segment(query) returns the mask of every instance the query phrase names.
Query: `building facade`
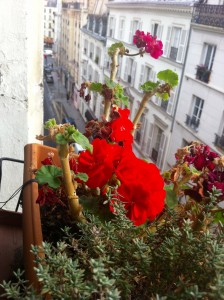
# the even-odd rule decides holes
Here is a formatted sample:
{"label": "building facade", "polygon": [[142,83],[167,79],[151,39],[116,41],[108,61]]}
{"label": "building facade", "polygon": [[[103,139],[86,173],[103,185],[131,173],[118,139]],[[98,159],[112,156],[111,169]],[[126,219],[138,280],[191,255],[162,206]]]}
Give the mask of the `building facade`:
{"label": "building facade", "polygon": [[221,3],[218,1],[209,1],[213,4],[201,4],[195,5],[192,18],[191,31],[185,69],[179,99],[179,103],[175,120],[169,152],[169,164],[173,164],[174,160],[173,153],[179,148],[186,145],[192,141],[197,140],[210,146],[213,150],[223,155],[224,153],[224,80],[223,76],[224,62],[223,52],[224,50],[224,21],[223,17],[224,11],[224,5],[215,5]]}
{"label": "building facade", "polygon": [[45,46],[50,47],[52,47],[56,39],[56,30],[55,15],[57,12],[58,11],[57,6],[57,1],[61,1],[59,0],[44,0],[44,40]]}
{"label": "building facade", "polygon": [[[117,78],[125,88],[128,97],[130,102],[131,118],[133,120],[143,95],[140,88],[143,83],[149,80],[156,81],[158,72],[166,69],[170,69],[178,74],[179,78],[181,77],[189,34],[193,1],[140,1],[136,2],[130,1],[115,0],[108,3],[109,15],[107,37],[107,48],[113,43],[121,40],[131,53],[136,53],[138,49],[133,43],[133,35],[137,29],[149,32],[163,41],[164,49],[163,56],[156,60],[147,54],[142,57],[138,56],[132,57],[123,57],[119,64],[119,69]],[[154,96],[148,104],[141,118],[141,126],[136,132],[134,139],[134,146],[136,155],[152,161],[162,170],[167,166],[167,150],[170,142],[172,125],[174,118],[175,108],[177,104],[178,86],[170,95],[169,101],[164,101]],[[109,77],[109,60],[106,64],[105,75]]]}

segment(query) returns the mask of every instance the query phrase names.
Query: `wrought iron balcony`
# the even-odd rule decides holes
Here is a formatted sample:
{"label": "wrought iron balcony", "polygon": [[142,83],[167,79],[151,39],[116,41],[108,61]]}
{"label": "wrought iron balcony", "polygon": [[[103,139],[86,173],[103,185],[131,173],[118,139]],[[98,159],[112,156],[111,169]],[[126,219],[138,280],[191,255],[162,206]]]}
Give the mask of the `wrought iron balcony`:
{"label": "wrought iron balcony", "polygon": [[216,146],[224,150],[224,135],[220,136],[217,134],[215,134],[215,141],[214,142],[215,146]]}
{"label": "wrought iron balcony", "polygon": [[192,22],[193,23],[211,26],[216,27],[224,28],[224,5],[215,5],[199,4],[195,4],[193,11]]}
{"label": "wrought iron balcony", "polygon": [[200,123],[200,119],[199,119],[194,116],[186,115],[186,122],[185,120],[186,125],[194,130],[197,130],[199,126]]}
{"label": "wrought iron balcony", "polygon": [[196,79],[197,79],[206,83],[208,83],[210,78],[211,70],[210,70],[206,67],[202,65],[198,65],[196,68]]}

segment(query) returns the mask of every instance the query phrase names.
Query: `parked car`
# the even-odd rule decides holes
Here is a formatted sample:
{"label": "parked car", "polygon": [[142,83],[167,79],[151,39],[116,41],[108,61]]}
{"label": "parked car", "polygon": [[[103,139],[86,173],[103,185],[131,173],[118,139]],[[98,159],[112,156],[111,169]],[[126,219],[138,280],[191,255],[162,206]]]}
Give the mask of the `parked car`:
{"label": "parked car", "polygon": [[53,71],[52,67],[48,66],[45,66],[44,69],[44,74],[46,75],[47,74],[51,74],[52,70]]}
{"label": "parked car", "polygon": [[49,83],[54,83],[54,80],[52,75],[51,74],[47,74],[46,77],[46,82]]}
{"label": "parked car", "polygon": [[50,49],[44,49],[44,55],[47,55],[52,56],[53,55],[53,51]]}

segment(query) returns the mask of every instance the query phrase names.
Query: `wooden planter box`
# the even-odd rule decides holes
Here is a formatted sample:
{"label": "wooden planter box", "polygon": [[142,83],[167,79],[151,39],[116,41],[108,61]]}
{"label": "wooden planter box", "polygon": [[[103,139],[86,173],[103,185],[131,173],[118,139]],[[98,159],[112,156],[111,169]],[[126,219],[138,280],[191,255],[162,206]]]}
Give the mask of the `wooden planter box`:
{"label": "wooden planter box", "polygon": [[[41,245],[43,239],[42,234],[39,205],[36,202],[38,195],[38,184],[34,182],[25,186],[23,193],[23,249],[24,257],[25,275],[31,284],[33,284],[34,288],[38,289],[39,286],[34,269],[35,265],[33,261],[34,257],[30,251],[31,249],[31,245]],[[42,166],[41,161],[47,157],[49,152],[53,152],[56,154],[54,158],[55,163],[58,163],[57,154],[57,149],[38,144],[27,144],[24,149],[24,183],[29,180],[34,178],[34,171]]]}
{"label": "wooden planter box", "polygon": [[[4,280],[8,281],[12,279],[13,271],[16,271],[19,267],[22,268],[22,260],[23,262],[22,255],[23,238],[22,227],[22,215],[23,214],[5,210],[0,210],[0,284]],[[3,291],[0,286],[0,296]]]}

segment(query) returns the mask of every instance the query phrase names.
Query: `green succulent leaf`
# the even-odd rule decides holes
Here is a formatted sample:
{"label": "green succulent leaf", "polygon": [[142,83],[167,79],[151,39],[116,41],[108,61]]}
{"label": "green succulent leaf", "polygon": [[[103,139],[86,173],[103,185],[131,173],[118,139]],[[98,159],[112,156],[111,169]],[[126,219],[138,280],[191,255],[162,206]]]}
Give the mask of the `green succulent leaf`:
{"label": "green succulent leaf", "polygon": [[145,92],[150,92],[154,90],[155,88],[159,86],[159,82],[156,82],[149,81],[145,82],[142,86],[141,84],[141,89]]}
{"label": "green succulent leaf", "polygon": [[92,84],[91,82],[90,89],[90,90],[94,92],[98,92],[101,93],[102,91],[102,84],[101,83],[97,83],[93,82]]}
{"label": "green succulent leaf", "polygon": [[59,133],[55,136],[55,140],[57,144],[67,144],[68,142],[68,140],[63,134]]}
{"label": "green succulent leaf", "polygon": [[120,49],[125,48],[123,43],[122,42],[118,42],[113,44],[108,48],[108,55],[112,57],[117,49],[119,48]]}
{"label": "green succulent leaf", "polygon": [[61,180],[57,177],[61,177],[62,175],[62,169],[58,167],[51,165],[44,165],[36,172],[36,176],[35,177],[39,184],[47,184],[51,187],[55,189],[59,187],[61,183]]}
{"label": "green succulent leaf", "polygon": [[218,211],[220,212],[216,212],[214,217],[214,221],[213,222],[215,223],[219,223],[220,221],[223,225],[224,223],[224,211]]}
{"label": "green succulent leaf", "polygon": [[167,185],[169,186],[165,186],[164,188],[166,191],[166,197],[165,202],[170,209],[171,207],[171,209],[175,207],[178,203],[178,199],[176,194],[173,190],[173,185]]}
{"label": "green succulent leaf", "polygon": [[171,87],[173,87],[177,85],[178,83],[178,74],[172,71],[172,70],[166,69],[168,70],[160,71],[157,75],[157,77],[158,79],[163,81],[171,85]]}
{"label": "green succulent leaf", "polygon": [[50,120],[46,121],[44,127],[47,129],[51,128],[56,125],[57,125],[55,118],[51,118],[53,119],[48,119]]}
{"label": "green succulent leaf", "polygon": [[108,88],[112,89],[116,87],[117,85],[113,80],[107,79],[106,78],[105,82]]}
{"label": "green succulent leaf", "polygon": [[77,130],[76,129],[76,133],[75,131],[71,136],[73,141],[77,143],[82,146],[82,148],[86,149],[90,151],[92,154],[92,148],[93,148],[88,139],[81,133]]}
{"label": "green succulent leaf", "polygon": [[75,174],[75,178],[77,178],[83,181],[83,182],[87,182],[89,178],[87,174],[85,173],[80,173],[82,172]]}

